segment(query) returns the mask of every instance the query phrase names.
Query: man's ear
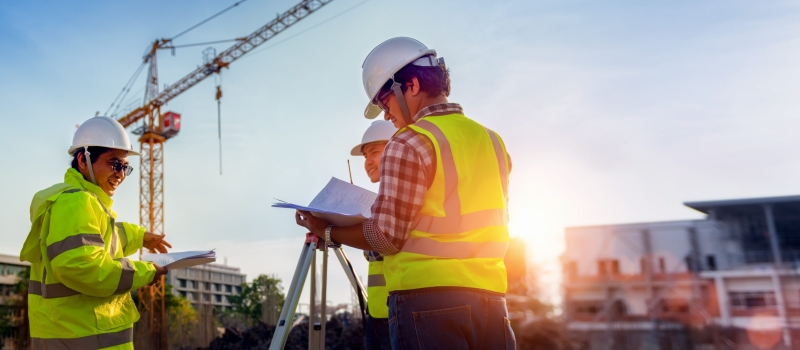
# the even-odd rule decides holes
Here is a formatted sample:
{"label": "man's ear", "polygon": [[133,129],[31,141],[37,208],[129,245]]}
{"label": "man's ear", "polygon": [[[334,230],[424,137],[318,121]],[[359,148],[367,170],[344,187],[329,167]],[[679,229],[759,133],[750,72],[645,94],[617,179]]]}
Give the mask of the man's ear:
{"label": "man's ear", "polygon": [[415,96],[419,94],[420,90],[420,85],[418,80],[416,77],[412,77],[411,80],[407,84],[408,91],[410,92],[411,96]]}
{"label": "man's ear", "polygon": [[86,170],[87,167],[85,153],[83,152],[81,152],[77,155],[78,159],[78,164],[79,170]]}

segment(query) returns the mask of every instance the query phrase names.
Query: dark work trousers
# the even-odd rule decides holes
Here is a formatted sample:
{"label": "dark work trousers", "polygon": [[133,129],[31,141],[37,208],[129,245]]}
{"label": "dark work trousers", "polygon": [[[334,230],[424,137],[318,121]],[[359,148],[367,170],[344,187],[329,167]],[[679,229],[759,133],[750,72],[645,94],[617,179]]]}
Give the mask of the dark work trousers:
{"label": "dark work trousers", "polygon": [[365,334],[366,350],[392,350],[391,346],[388,323],[388,318],[374,318],[371,316],[367,315]]}
{"label": "dark work trousers", "polygon": [[504,296],[500,294],[476,289],[449,287],[439,287],[396,292],[391,293],[389,299],[389,330],[393,350],[442,349],[486,349],[493,350],[506,349],[511,350],[515,349],[516,341],[508,319],[508,313]]}

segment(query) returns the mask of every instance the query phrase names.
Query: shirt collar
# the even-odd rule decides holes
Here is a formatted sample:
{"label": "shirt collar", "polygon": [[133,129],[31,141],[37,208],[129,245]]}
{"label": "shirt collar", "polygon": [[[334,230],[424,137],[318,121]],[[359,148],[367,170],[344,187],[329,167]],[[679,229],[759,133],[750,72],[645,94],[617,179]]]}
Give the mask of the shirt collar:
{"label": "shirt collar", "polygon": [[457,103],[441,103],[437,104],[430,105],[419,110],[417,114],[413,118],[414,122],[415,122],[422,118],[435,114],[441,115],[446,114],[463,114],[463,108]]}
{"label": "shirt collar", "polygon": [[83,175],[77,170],[70,167],[64,175],[64,181],[65,183],[85,190],[95,195],[101,202],[104,205],[110,210],[114,201],[99,187],[84,179]]}

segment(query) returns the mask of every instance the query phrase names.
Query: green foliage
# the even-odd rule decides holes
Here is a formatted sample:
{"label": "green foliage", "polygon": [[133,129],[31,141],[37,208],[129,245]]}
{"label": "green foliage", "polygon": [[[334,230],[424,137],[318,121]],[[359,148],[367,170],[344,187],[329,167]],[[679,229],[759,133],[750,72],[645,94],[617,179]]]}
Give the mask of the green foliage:
{"label": "green foliage", "polygon": [[172,306],[168,308],[168,324],[170,340],[173,343],[183,345],[190,342],[198,320],[197,314],[188,299],[181,297],[173,297]]}
{"label": "green foliage", "polygon": [[261,274],[250,283],[243,283],[241,286],[241,293],[237,295],[228,296],[229,303],[233,306],[233,313],[238,315],[244,317],[249,325],[254,325],[261,319],[264,312],[264,301],[268,299],[278,301],[275,303],[270,303],[276,307],[276,311],[279,313],[285,299],[280,279]]}

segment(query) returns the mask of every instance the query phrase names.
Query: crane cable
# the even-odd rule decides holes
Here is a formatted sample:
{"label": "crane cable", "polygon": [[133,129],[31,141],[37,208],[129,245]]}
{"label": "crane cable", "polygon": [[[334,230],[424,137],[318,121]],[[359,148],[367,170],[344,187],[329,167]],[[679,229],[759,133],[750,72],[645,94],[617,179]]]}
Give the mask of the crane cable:
{"label": "crane cable", "polygon": [[178,34],[169,39],[169,41],[171,41],[185,34],[194,29],[211,20],[233,8],[246,1],[248,0],[241,0],[212,16],[189,28]]}
{"label": "crane cable", "polygon": [[221,103],[222,93],[221,88],[222,80],[221,71],[218,73],[219,79],[217,82],[217,77],[215,76],[216,89],[216,93],[215,97],[217,102],[218,112],[218,132],[219,154],[219,159],[220,175],[222,175],[222,154],[221,131]]}
{"label": "crane cable", "polygon": [[[117,108],[114,110],[114,114],[118,110],[124,99],[132,86],[132,84],[141,72],[145,64],[143,61],[125,85],[115,99],[111,104],[107,110],[104,115],[108,116],[112,108],[117,104]],[[116,103],[119,102],[119,104]]]}
{"label": "crane cable", "polygon": [[245,59],[253,56],[257,53],[262,52],[266,50],[274,47],[292,39],[320,26],[355,9],[363,5],[370,0],[363,0],[363,1],[346,9],[341,12],[326,19],[306,29],[284,39],[268,46],[262,48],[258,50],[254,51],[247,56],[243,56],[239,59]]}

